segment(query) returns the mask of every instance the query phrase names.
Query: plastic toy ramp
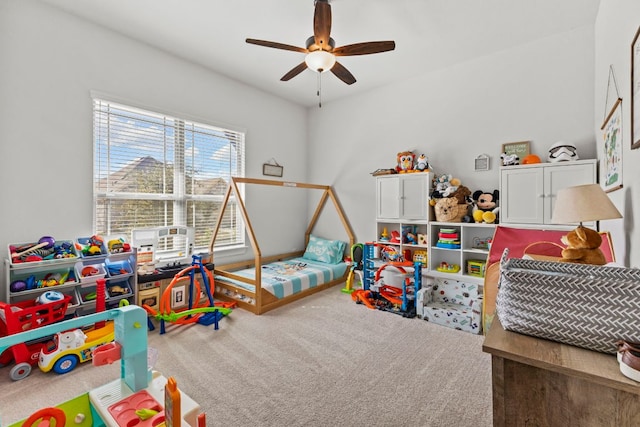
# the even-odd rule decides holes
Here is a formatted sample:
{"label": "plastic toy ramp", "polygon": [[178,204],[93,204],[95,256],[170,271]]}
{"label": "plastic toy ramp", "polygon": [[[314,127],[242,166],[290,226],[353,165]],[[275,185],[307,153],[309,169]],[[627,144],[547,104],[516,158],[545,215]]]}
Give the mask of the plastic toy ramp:
{"label": "plastic toy ramp", "polygon": [[368,290],[359,289],[355,290],[351,293],[352,300],[359,304],[363,304],[367,307],[371,309],[378,309],[377,301],[372,295],[372,291]]}
{"label": "plastic toy ramp", "polygon": [[381,287],[379,292],[382,297],[389,302],[400,307],[403,303],[402,298],[403,293],[401,288],[394,287],[387,285]]}

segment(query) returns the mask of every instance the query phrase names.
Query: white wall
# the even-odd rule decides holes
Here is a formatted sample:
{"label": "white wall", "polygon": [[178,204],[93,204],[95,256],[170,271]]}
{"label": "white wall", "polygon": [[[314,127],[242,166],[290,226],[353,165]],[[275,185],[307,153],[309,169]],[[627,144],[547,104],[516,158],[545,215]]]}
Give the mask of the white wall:
{"label": "white wall", "polygon": [[[596,158],[596,138],[593,125],[594,31],[592,27],[581,27],[572,31],[543,39],[518,47],[385,87],[357,96],[323,105],[322,109],[312,109],[310,116],[310,180],[334,184],[360,242],[375,239],[375,181],[369,174],[376,169],[394,167],[396,153],[408,149],[427,154],[437,173],[451,173],[472,190],[492,191],[498,187],[498,168],[501,143],[530,140],[532,151],[545,161],[548,149],[554,142],[561,140],[576,143],[581,158]],[[474,172],[474,159],[483,152],[491,156],[492,169],[486,172]]]}
{"label": "white wall", "polygon": [[[92,162],[93,158],[91,89],[163,111],[182,114],[209,123],[246,131],[247,176],[260,177],[263,163],[273,157],[286,166],[284,178],[294,181],[306,181],[307,135],[307,109],[210,72],[205,69],[83,21],[40,2],[0,0],[0,200],[4,203],[0,219],[0,248],[6,248],[9,243],[36,241],[44,234],[66,239],[92,234]],[[255,226],[265,232],[259,240],[269,242],[265,254],[289,251],[293,247],[302,248],[306,219],[306,198],[290,193],[271,198],[263,192],[256,192],[247,205],[265,212],[265,206],[270,206],[272,214],[258,217]],[[286,240],[269,225],[270,219],[280,220],[285,213],[278,206],[289,205],[287,225],[290,232]]]}
{"label": "white wall", "polygon": [[[594,87],[595,95],[594,128],[598,133],[607,112],[611,109],[617,97],[613,82],[610,83],[609,95],[607,105],[605,105],[610,66],[612,66],[622,100],[623,116],[622,124],[623,130],[623,188],[608,194],[623,215],[625,219],[608,221],[606,225],[612,232],[618,260],[628,266],[640,267],[640,249],[638,245],[640,230],[636,228],[634,212],[640,212],[640,168],[636,167],[640,159],[640,149],[630,150],[631,136],[630,90],[631,43],[640,25],[640,3],[636,0],[601,0],[600,7],[595,26],[596,41],[595,46],[595,80]],[[603,143],[599,139],[598,152],[603,151]],[[624,241],[622,254],[619,248]]]}

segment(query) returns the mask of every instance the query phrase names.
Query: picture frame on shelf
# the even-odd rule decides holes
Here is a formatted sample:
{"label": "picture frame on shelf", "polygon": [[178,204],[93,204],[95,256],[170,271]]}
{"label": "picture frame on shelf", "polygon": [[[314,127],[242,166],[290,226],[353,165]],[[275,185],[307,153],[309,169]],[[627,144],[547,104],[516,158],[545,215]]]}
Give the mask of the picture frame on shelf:
{"label": "picture frame on shelf", "polygon": [[530,141],[521,141],[517,142],[506,143],[502,144],[502,152],[508,156],[512,155],[516,155],[521,160],[526,156],[530,154]]}
{"label": "picture frame on shelf", "polygon": [[639,27],[631,44],[631,129],[631,149],[635,149],[640,148],[640,27]]}
{"label": "picture frame on shelf", "polygon": [[610,192],[622,188],[622,144],[623,140],[622,125],[622,99],[618,98],[614,105],[605,119],[603,125],[601,126],[604,151],[602,159],[601,172],[602,173],[601,180],[602,185],[605,192]]}

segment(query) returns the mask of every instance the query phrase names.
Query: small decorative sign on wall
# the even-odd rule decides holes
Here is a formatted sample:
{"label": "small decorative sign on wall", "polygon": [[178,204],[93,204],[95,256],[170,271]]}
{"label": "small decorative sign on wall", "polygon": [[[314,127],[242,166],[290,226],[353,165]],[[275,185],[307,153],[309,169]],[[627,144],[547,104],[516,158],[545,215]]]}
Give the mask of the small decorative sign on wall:
{"label": "small decorative sign on wall", "polygon": [[274,159],[274,164],[268,163],[264,163],[263,166],[263,175],[267,176],[282,177],[283,175],[283,166],[279,165]]}
{"label": "small decorative sign on wall", "polygon": [[476,157],[475,162],[475,171],[486,171],[490,170],[490,160],[489,156],[485,154],[481,154]]}

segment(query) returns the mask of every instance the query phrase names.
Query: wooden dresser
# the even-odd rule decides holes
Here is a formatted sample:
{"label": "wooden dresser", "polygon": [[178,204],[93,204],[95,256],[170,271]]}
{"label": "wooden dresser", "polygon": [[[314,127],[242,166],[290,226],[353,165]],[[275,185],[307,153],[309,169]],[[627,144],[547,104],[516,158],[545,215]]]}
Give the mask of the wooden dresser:
{"label": "wooden dresser", "polygon": [[629,379],[620,373],[616,356],[592,351],[504,330],[496,316],[483,344],[483,351],[492,355],[493,425],[509,427],[521,426],[600,427],[604,426],[619,427],[640,426],[640,384]]}

